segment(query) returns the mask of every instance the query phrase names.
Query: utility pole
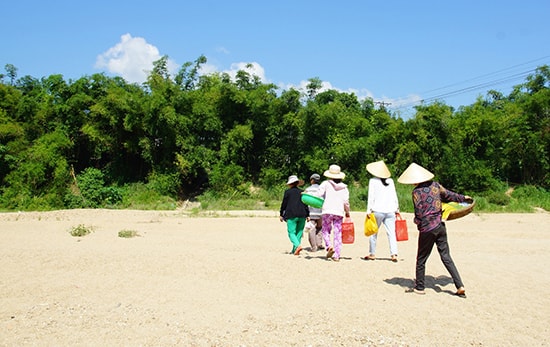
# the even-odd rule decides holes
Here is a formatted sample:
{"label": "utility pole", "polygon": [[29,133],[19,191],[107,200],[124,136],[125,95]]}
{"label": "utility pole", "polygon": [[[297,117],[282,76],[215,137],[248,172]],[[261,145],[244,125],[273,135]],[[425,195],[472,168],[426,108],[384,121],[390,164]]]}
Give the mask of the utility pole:
{"label": "utility pole", "polygon": [[374,104],[380,105],[381,107],[385,108],[385,106],[388,106],[392,104],[388,102],[379,101],[375,101]]}

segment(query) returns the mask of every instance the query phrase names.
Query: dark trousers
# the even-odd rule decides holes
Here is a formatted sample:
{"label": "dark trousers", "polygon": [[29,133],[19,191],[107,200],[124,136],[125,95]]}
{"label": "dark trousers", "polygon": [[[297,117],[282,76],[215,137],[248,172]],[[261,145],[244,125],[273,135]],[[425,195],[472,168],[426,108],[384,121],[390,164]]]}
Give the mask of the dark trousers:
{"label": "dark trousers", "polygon": [[447,239],[447,234],[445,224],[441,223],[437,228],[427,232],[420,232],[418,240],[418,248],[416,264],[416,277],[415,288],[418,290],[425,290],[425,264],[431,253],[434,244],[436,244],[442,262],[450,274],[457,289],[464,286],[457,269],[451,257]]}

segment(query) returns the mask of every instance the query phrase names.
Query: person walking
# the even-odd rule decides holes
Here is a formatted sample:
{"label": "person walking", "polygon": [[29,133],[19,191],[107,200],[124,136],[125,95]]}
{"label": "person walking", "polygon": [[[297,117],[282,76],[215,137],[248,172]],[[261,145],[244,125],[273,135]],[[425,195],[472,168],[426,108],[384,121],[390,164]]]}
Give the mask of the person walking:
{"label": "person walking", "polygon": [[[322,208],[322,232],[324,241],[327,248],[327,258],[337,262],[340,260],[342,244],[342,227],[343,217],[350,217],[349,191],[346,184],[341,181],[345,178],[345,174],[338,165],[330,165],[329,169],[325,171],[323,175],[329,179],[322,182],[319,188],[319,195],[325,198]],[[333,237],[331,242],[331,232],[333,232]]]}
{"label": "person walking", "polygon": [[286,222],[288,235],[293,247],[292,248],[291,254],[299,255],[302,249],[301,245],[301,241],[305,224],[308,219],[309,221],[309,213],[308,206],[304,204],[301,200],[302,189],[298,187],[301,182],[295,174],[288,177],[287,183],[288,189],[285,190],[282,202],[280,208],[280,214],[279,218],[281,222]]}
{"label": "person walking", "polygon": [[[307,222],[312,224],[312,228],[308,231],[308,238],[312,252],[324,249],[323,245],[322,226],[322,209],[309,206],[308,205],[310,222]],[[315,173],[310,176],[310,186],[306,188],[304,192],[311,195],[315,196],[319,196],[319,186],[321,178],[319,174]]]}
{"label": "person walking", "polygon": [[466,297],[464,285],[450,253],[447,236],[446,226],[442,219],[442,202],[459,202],[472,201],[472,198],[466,195],[459,194],[445,188],[439,183],[433,180],[434,174],[417,164],[413,162],[401,175],[398,179],[398,182],[404,184],[411,184],[415,186],[412,192],[412,196],[414,207],[414,222],[417,226],[419,232],[416,265],[416,276],[414,286],[406,291],[424,295],[425,293],[425,266],[435,243],[442,262],[451,276],[457,290],[454,294],[461,297]]}
{"label": "person walking", "polygon": [[[374,213],[379,229],[382,223],[385,228],[389,243],[391,262],[398,262],[398,249],[395,230],[396,213],[399,213],[399,207],[397,195],[394,182],[391,178],[391,174],[384,161],[376,161],[366,165],[367,171],[374,176],[369,181],[368,191],[367,214]],[[369,260],[375,260],[377,238],[379,233],[375,233],[369,237],[369,254],[362,259]]]}

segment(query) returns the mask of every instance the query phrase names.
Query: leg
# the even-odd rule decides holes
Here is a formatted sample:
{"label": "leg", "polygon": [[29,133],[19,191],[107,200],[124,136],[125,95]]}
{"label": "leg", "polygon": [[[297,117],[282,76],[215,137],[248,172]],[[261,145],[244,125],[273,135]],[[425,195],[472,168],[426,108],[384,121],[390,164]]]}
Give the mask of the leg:
{"label": "leg", "polygon": [[327,214],[323,214],[325,215],[322,215],[322,235],[327,249],[332,247],[331,244],[330,236],[332,227],[332,220],[331,215]]}
{"label": "leg", "polygon": [[323,244],[322,224],[322,222],[321,218],[314,220],[316,224],[316,231],[315,231],[317,247],[320,249],[324,249]]}
{"label": "leg", "polygon": [[377,232],[369,237],[369,255],[370,255],[374,256],[376,252],[376,246],[378,234]]}
{"label": "leg", "polygon": [[303,236],[303,232],[305,227],[306,219],[307,218],[297,218],[296,225],[296,236],[297,238],[300,242],[301,244],[301,240]]}
{"label": "leg", "polygon": [[[321,248],[322,242],[321,224],[321,220],[319,219],[311,219],[309,223],[305,224],[310,226],[308,233],[308,238],[311,248],[311,250],[315,252],[316,251]],[[315,228],[311,228],[311,225],[315,226],[313,227]]]}
{"label": "leg", "polygon": [[308,238],[311,248],[312,251],[314,252],[318,250],[317,237],[316,230],[309,229],[308,234]]}
{"label": "leg", "polygon": [[463,287],[463,284],[461,278],[452,258],[451,259],[450,250],[448,244],[446,228],[443,222],[437,231],[439,231],[435,242],[442,262],[451,276],[455,285],[457,289]]}
{"label": "leg", "polygon": [[384,224],[388,238],[390,250],[390,255],[396,255],[398,254],[398,250],[395,229],[395,222],[396,220],[395,213],[387,213],[385,218],[384,219]]}
{"label": "leg", "polygon": [[[369,256],[375,256],[376,250],[376,246],[377,242],[378,232],[369,237]],[[378,227],[379,229],[381,225],[383,220],[383,214],[375,212],[375,216]]]}
{"label": "leg", "polygon": [[339,259],[340,257],[342,245],[342,227],[343,217],[339,216],[333,216],[334,218],[333,222],[334,236],[334,254],[333,258],[335,259]]}
{"label": "leg", "polygon": [[293,247],[292,253],[294,253],[298,247],[299,246],[300,246],[301,239],[297,238],[297,230],[296,232],[297,224],[297,220],[300,218],[293,218],[287,220],[287,230],[289,239],[292,243]]}
{"label": "leg", "polygon": [[415,289],[422,291],[425,289],[425,264],[428,258],[429,257],[435,241],[435,237],[433,231],[427,232],[420,232],[418,240],[418,247],[416,263],[416,272]]}

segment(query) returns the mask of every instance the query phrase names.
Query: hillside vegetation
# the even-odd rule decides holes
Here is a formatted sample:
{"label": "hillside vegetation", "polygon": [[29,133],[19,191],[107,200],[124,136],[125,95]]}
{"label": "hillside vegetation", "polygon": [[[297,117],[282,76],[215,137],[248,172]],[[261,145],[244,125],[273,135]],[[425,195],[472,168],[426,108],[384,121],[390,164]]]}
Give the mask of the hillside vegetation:
{"label": "hillside vegetation", "polygon": [[[127,83],[124,79],[97,74],[66,81],[61,74],[38,78],[30,76],[17,77],[17,69],[8,63],[0,80],[0,208],[4,210],[42,210],[87,207],[173,209],[188,201],[200,201],[200,209],[278,209],[286,178],[293,173],[306,180],[314,171],[321,174],[332,164],[341,165],[352,193],[352,209],[365,209],[369,174],[365,170],[366,163],[384,159],[396,178],[413,161],[436,173],[436,178],[449,189],[474,196],[481,211],[531,211],[535,208],[550,210],[550,69],[543,65],[507,96],[492,90],[474,103],[455,109],[441,101],[417,106],[415,114],[407,119],[375,105],[372,99],[360,100],[354,95],[331,90],[320,92],[321,80],[312,77],[305,93],[294,89],[281,90],[244,70],[239,71],[234,79],[223,73],[199,75],[199,68],[207,59],[201,55],[195,62],[186,63],[174,77],[167,72],[167,56],[156,62],[147,82],[141,85]],[[402,210],[411,210],[410,187],[398,185]]]}

